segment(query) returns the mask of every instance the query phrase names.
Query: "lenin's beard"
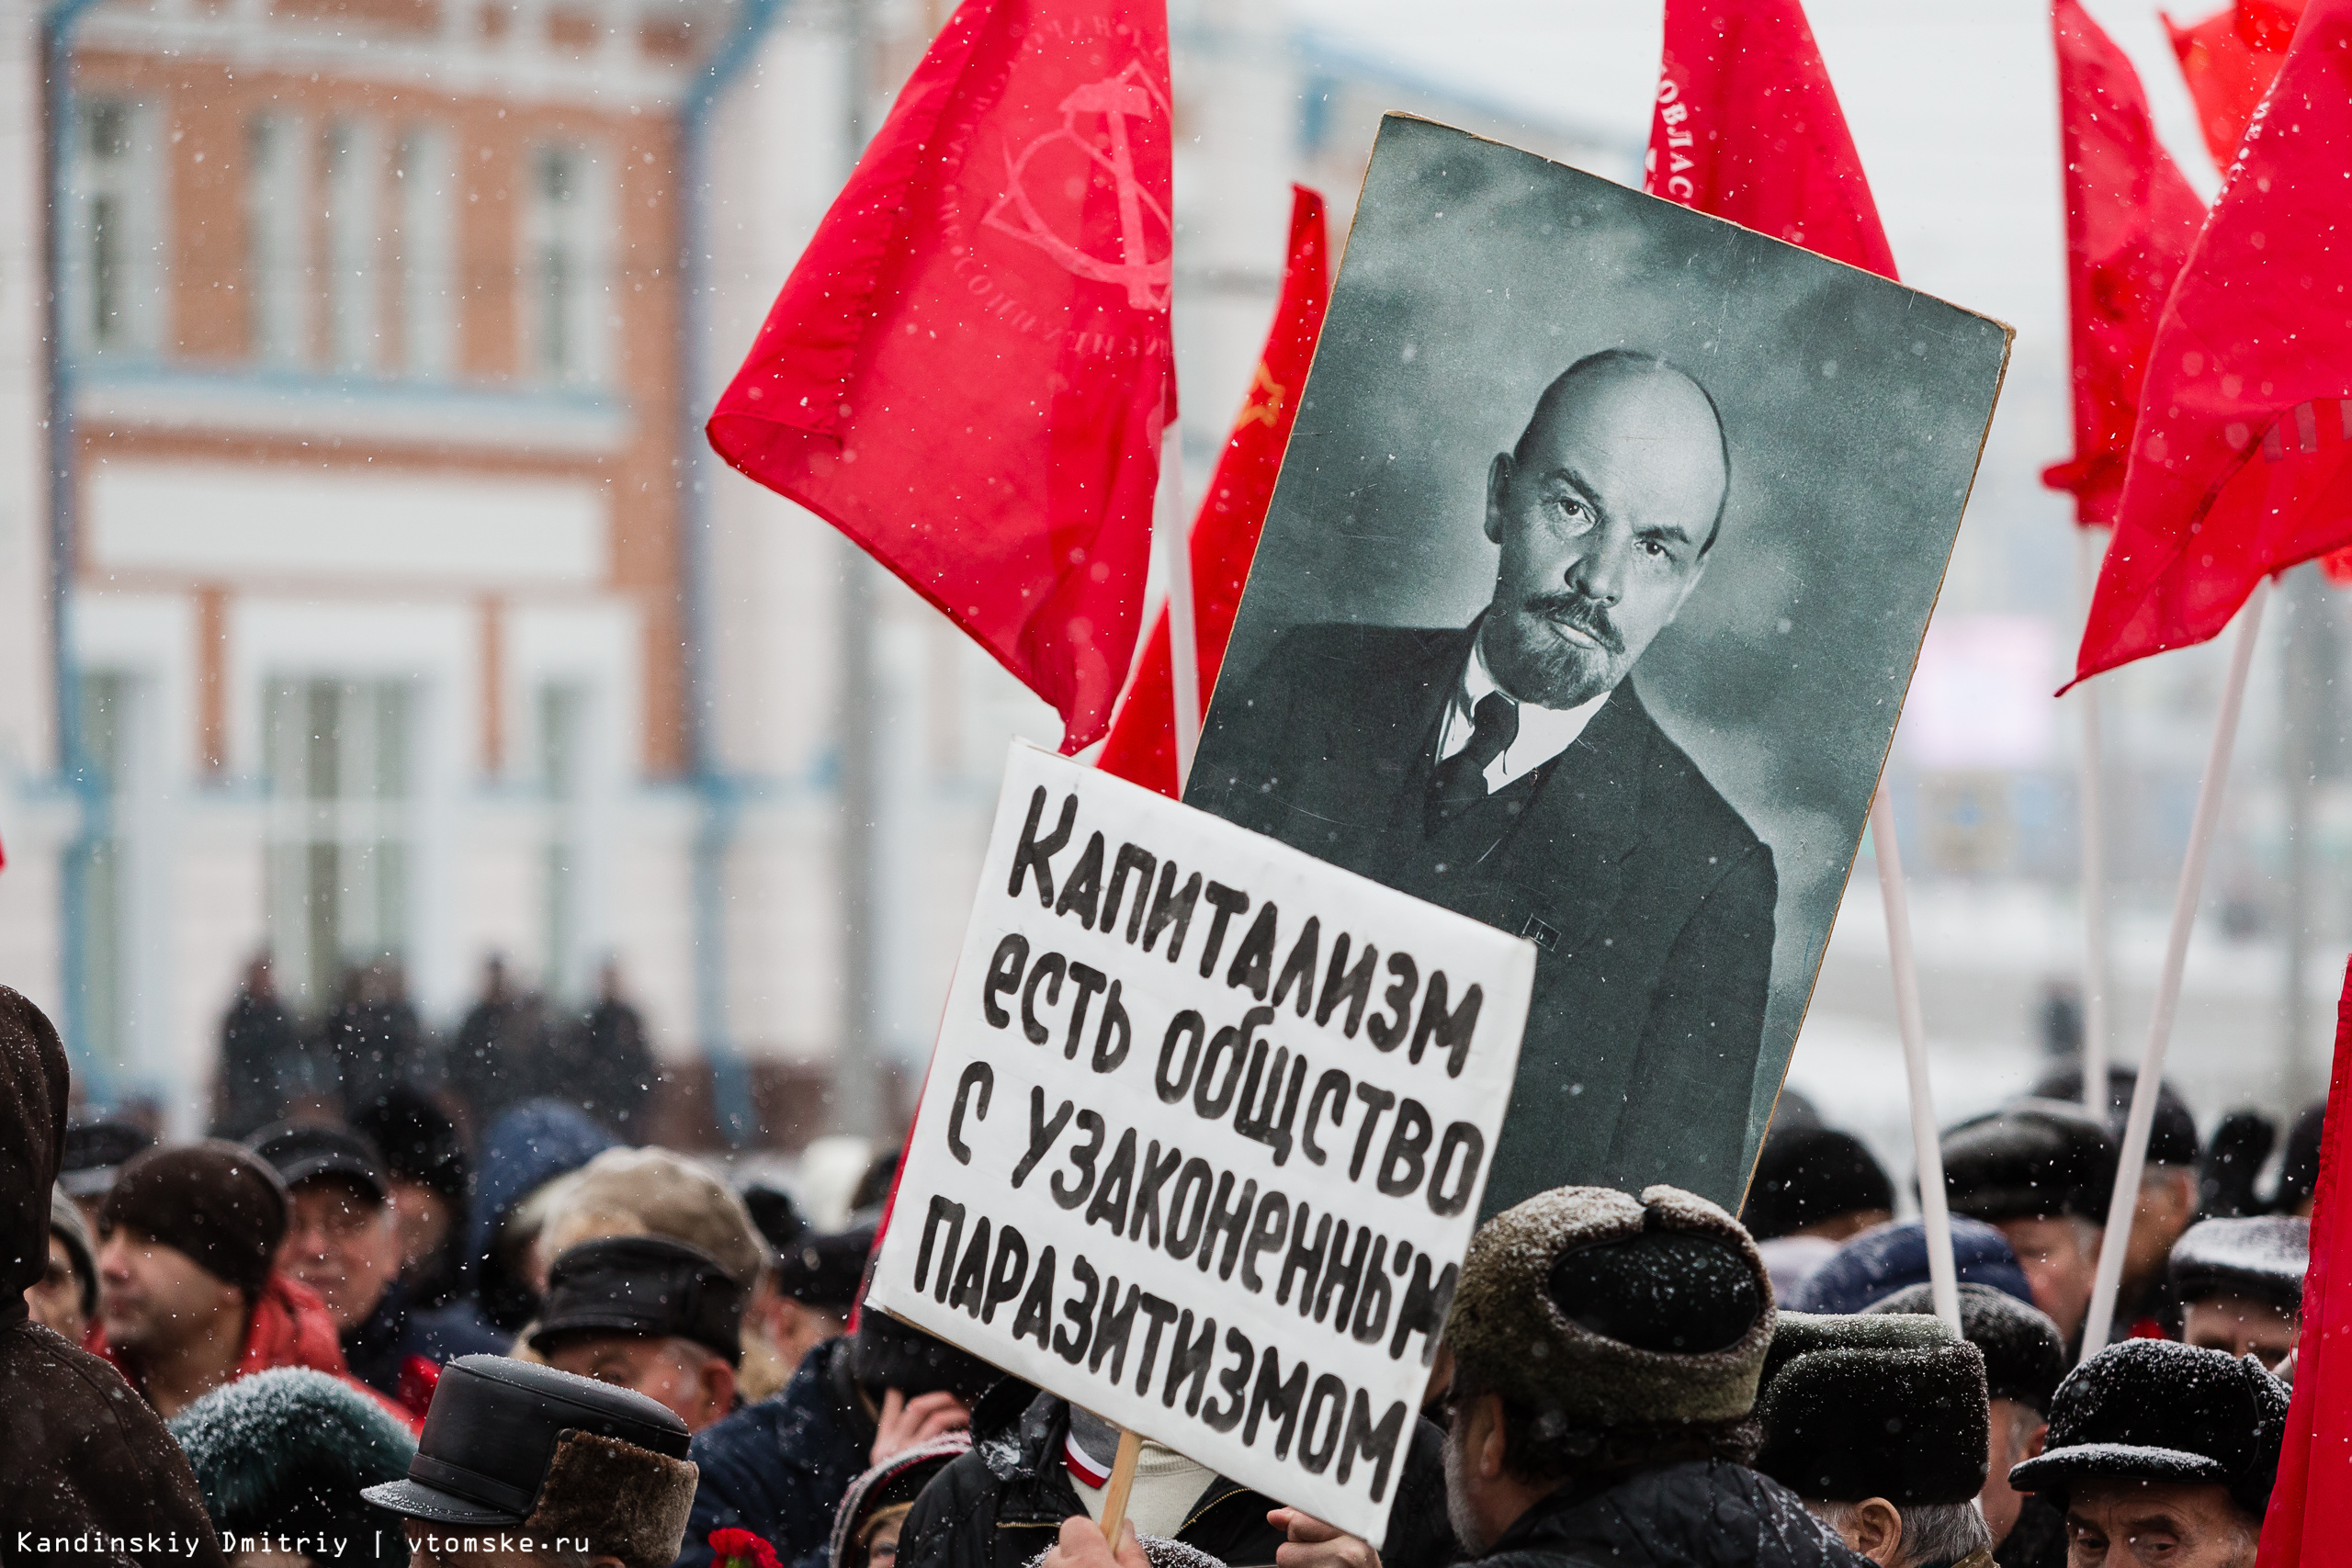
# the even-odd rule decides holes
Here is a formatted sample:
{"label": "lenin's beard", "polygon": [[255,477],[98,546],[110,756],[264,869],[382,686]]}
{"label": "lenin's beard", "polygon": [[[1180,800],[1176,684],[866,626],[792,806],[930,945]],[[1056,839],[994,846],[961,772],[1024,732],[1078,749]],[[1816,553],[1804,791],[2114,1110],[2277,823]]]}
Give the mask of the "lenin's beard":
{"label": "lenin's beard", "polygon": [[[1481,628],[1481,645],[1489,668],[1502,686],[1518,700],[1557,710],[1572,709],[1614,688],[1629,669],[1634,658],[1603,604],[1577,592],[1554,592],[1533,594],[1510,608],[1491,607]],[[1597,648],[1562,635],[1560,626],[1574,627],[1600,645]]]}

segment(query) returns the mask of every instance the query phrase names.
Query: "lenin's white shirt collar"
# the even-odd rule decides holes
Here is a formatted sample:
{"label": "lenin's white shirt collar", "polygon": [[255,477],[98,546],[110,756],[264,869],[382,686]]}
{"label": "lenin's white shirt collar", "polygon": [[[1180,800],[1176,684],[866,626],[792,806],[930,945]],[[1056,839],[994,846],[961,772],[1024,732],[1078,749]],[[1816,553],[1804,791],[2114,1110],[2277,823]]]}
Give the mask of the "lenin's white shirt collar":
{"label": "lenin's white shirt collar", "polygon": [[[1572,709],[1557,710],[1521,702],[1502,693],[1519,710],[1519,730],[1513,742],[1483,771],[1489,794],[1496,793],[1519,777],[1538,769],[1574,742],[1611,693],[1607,691]],[[1443,717],[1437,755],[1441,761],[1466,747],[1475,728],[1475,706],[1487,694],[1502,691],[1485,660],[1482,638],[1474,635],[1471,652]]]}

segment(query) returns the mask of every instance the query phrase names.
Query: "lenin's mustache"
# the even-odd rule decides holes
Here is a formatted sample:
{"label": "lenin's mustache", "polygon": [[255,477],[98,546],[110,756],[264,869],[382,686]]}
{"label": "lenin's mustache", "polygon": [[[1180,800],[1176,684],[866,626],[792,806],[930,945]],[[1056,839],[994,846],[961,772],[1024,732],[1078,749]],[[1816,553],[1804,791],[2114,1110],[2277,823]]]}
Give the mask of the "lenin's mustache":
{"label": "lenin's mustache", "polygon": [[1535,594],[1522,602],[1522,611],[1590,636],[1612,655],[1624,652],[1623,640],[1601,606],[1585,595],[1564,592]]}

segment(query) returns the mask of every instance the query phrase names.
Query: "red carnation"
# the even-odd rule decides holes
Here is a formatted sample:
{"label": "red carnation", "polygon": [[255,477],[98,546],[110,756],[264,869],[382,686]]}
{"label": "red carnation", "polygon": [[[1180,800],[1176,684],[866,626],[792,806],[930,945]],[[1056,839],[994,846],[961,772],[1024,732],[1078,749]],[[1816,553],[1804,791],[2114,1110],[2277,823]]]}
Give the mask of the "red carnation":
{"label": "red carnation", "polygon": [[712,1531],[707,1540],[718,1568],[781,1568],[777,1553],[769,1542],[751,1530],[739,1528],[726,1528]]}

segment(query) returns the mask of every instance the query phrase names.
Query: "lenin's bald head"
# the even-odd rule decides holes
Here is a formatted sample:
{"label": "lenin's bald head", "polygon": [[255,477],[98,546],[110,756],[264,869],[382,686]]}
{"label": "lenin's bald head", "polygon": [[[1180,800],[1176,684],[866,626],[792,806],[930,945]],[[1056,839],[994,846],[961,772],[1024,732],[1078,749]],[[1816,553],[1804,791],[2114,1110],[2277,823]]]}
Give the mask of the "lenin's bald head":
{"label": "lenin's bald head", "polygon": [[1555,708],[1573,707],[1615,686],[1697,585],[1720,525],[1728,488],[1728,446],[1713,400],[1691,377],[1652,355],[1611,349],[1577,361],[1546,388],[1513,451],[1497,456],[1488,475],[1486,533],[1502,548],[1495,596],[1481,630],[1482,648],[1498,679],[1520,700]]}

